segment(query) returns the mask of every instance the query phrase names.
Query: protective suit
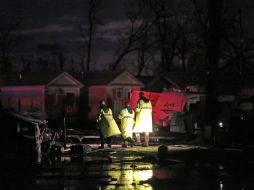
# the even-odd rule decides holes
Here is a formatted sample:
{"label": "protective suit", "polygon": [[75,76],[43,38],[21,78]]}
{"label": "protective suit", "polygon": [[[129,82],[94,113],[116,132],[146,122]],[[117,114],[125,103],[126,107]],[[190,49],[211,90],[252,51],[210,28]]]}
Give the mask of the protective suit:
{"label": "protective suit", "polygon": [[126,107],[124,108],[123,108],[118,116],[118,118],[121,122],[121,126],[120,128],[122,136],[124,139],[131,138],[133,137],[133,133],[134,119],[135,114],[133,110],[128,110],[128,108]]}
{"label": "protective suit", "polygon": [[135,125],[133,131],[135,133],[136,139],[136,145],[142,145],[141,140],[140,133],[144,133],[144,138],[145,142],[144,142],[143,146],[149,146],[149,133],[152,132],[152,105],[150,100],[145,97],[143,92],[140,92],[139,97],[140,95],[140,99],[138,100],[136,110],[135,108],[136,116]]}
{"label": "protective suit", "polygon": [[99,129],[101,132],[104,138],[111,137],[111,136],[120,135],[121,133],[113,117],[112,110],[109,108],[105,109],[107,110],[100,108],[98,114],[97,121]]}
{"label": "protective suit", "polygon": [[138,133],[148,132],[146,133],[152,132],[152,106],[151,101],[146,102],[142,99],[139,99],[138,103],[137,104],[137,108],[135,110],[136,114],[136,118],[135,125],[133,131],[133,132]]}

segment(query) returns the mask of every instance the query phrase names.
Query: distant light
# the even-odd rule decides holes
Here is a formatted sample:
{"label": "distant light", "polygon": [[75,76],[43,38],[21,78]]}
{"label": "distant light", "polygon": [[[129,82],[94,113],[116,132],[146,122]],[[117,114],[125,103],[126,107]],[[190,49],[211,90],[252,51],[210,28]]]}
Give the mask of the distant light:
{"label": "distant light", "polygon": [[219,169],[222,170],[224,169],[224,166],[223,165],[219,165]]}
{"label": "distant light", "polygon": [[218,182],[220,183],[220,190],[223,190],[223,181]]}

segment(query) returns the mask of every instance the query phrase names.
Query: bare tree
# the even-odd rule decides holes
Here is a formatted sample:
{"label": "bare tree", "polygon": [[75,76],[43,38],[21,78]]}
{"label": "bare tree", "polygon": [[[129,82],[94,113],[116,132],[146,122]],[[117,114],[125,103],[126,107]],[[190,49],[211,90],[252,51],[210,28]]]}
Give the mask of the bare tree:
{"label": "bare tree", "polygon": [[160,56],[160,63],[159,67],[161,71],[170,71],[172,66],[173,60],[176,56],[177,44],[180,37],[179,32],[179,26],[177,23],[177,17],[176,13],[173,8],[172,3],[172,1],[168,1],[164,0],[159,1],[151,0],[151,2],[158,2],[156,3],[152,3],[152,5],[156,27],[157,29],[157,33],[158,39],[156,44],[158,45]]}
{"label": "bare tree", "polygon": [[35,60],[33,56],[29,56],[21,55],[20,59],[22,64],[22,71],[25,72],[29,72],[33,69],[32,67],[34,63]]}
{"label": "bare tree", "polygon": [[[11,70],[12,68],[12,58],[21,39],[21,35],[18,32],[19,28],[20,30],[21,22],[21,18],[17,18],[7,23],[3,21],[4,22],[0,22],[0,54],[1,52],[0,59],[1,57],[0,63],[4,67],[1,69],[6,72]],[[2,15],[3,17],[6,15]]]}
{"label": "bare tree", "polygon": [[128,28],[126,33],[120,36],[119,40],[119,44],[121,44],[121,46],[118,50],[118,55],[115,61],[112,65],[111,68],[112,70],[116,70],[119,65],[124,58],[126,56],[131,53],[138,52],[139,57],[138,64],[138,74],[140,74],[145,65],[145,61],[144,56],[146,50],[149,45],[148,44],[147,36],[149,31],[153,25],[154,24],[150,18],[149,17],[149,16],[151,12],[151,8],[147,6],[147,2],[144,0],[135,1],[136,9],[133,7],[132,11],[127,11],[126,15],[130,23],[129,28]]}
{"label": "bare tree", "polygon": [[187,36],[183,28],[180,32],[181,35],[180,36],[179,42],[177,46],[177,51],[179,55],[179,56],[181,59],[182,65],[181,65],[183,73],[184,71],[185,73],[187,69],[186,62],[187,58],[188,46],[188,41]]}
{"label": "bare tree", "polygon": [[[154,42],[155,38],[153,37],[154,31],[153,32],[154,23],[155,23],[153,18],[151,17],[152,13],[153,6],[150,5],[154,3],[152,3],[146,0],[139,0],[141,1],[136,1],[138,5],[138,12],[140,13],[141,17],[146,25],[149,26],[143,33],[140,40],[138,41],[137,46],[138,50],[137,55],[137,76],[141,76],[142,72],[145,70],[149,71],[149,67],[148,64],[154,62],[154,54],[156,47],[155,49]],[[158,2],[153,2],[156,3]]]}
{"label": "bare tree", "polygon": [[[235,0],[237,1],[224,0],[223,13],[221,16],[221,20],[222,24],[220,33],[221,43],[222,48],[219,55],[220,63],[218,66],[219,72],[222,73],[228,72],[233,73],[240,75],[254,71],[253,63],[254,51],[254,46],[253,29],[251,28],[253,21],[253,17],[251,17],[251,12],[253,9],[252,1],[247,0],[245,1]],[[194,6],[194,18],[197,22],[196,28],[199,29],[194,31],[196,34],[197,38],[197,44],[195,49],[199,52],[200,56],[200,60],[207,63],[208,56],[208,52],[209,26],[208,8],[205,1],[195,0],[191,0]],[[205,70],[208,70],[208,65],[206,65]],[[201,35],[202,38],[197,37]]]}
{"label": "bare tree", "polygon": [[195,48],[195,39],[193,29],[193,25],[192,16],[188,15],[181,15],[183,16],[178,16],[177,21],[179,36],[176,46],[176,53],[175,55],[177,59],[175,60],[178,60],[173,63],[177,69],[180,69],[180,72],[193,72],[190,64],[191,64],[190,58],[191,58],[193,54],[195,54],[196,49]]}
{"label": "bare tree", "polygon": [[253,20],[254,18],[249,14],[253,9],[254,7],[249,5],[248,1],[242,2],[236,0],[235,4],[229,3],[227,7],[227,13],[225,10],[224,25],[227,27],[225,31],[225,35],[223,35],[224,40],[223,47],[224,50],[223,55],[223,64],[219,66],[221,71],[226,72],[236,73],[240,76],[244,76],[244,75],[254,71],[253,63],[254,53],[254,39],[252,34],[254,30],[249,26],[252,26]]}
{"label": "bare tree", "polygon": [[39,49],[44,51],[50,53],[53,58],[54,60],[55,58],[55,70],[60,70],[61,72],[64,68],[65,64],[64,49],[62,45],[58,43],[44,43],[39,45]]}
{"label": "bare tree", "polygon": [[[189,60],[192,68],[192,72],[200,73],[204,73],[204,75],[207,71],[207,60],[208,54],[207,56],[208,44],[208,29],[209,25],[208,10],[207,1],[199,0],[191,0],[190,2],[192,3],[193,7],[193,29],[194,38],[192,46],[193,44],[193,50],[194,50],[190,56]],[[204,78],[207,76],[203,76]]]}
{"label": "bare tree", "polygon": [[[101,23],[97,17],[99,12],[101,9],[101,0],[89,0],[88,15],[88,27],[83,26],[85,25],[80,25],[79,28],[82,38],[85,40],[87,49],[86,67],[86,71],[88,71],[90,70],[90,66],[92,51],[92,46],[94,38],[94,36],[96,32],[96,26]],[[82,64],[82,70],[85,70],[84,64]]]}
{"label": "bare tree", "polygon": [[139,50],[138,51],[138,67],[137,76],[141,76],[142,71],[144,68],[146,60],[145,59],[146,46],[147,40],[147,33],[144,33],[140,46]]}
{"label": "bare tree", "polygon": [[[148,69],[148,63],[157,64],[157,71],[171,71],[174,65],[177,65],[180,57],[182,59],[183,69],[186,70],[187,55],[191,53],[190,47],[191,42],[190,35],[185,29],[188,28],[184,26],[191,20],[190,15],[180,15],[178,12],[173,5],[175,1],[169,1],[163,0],[159,1],[153,0],[141,0],[136,2],[137,9],[133,8],[133,12],[129,12],[128,17],[131,24],[128,32],[121,39],[120,44],[122,44],[119,54],[115,62],[112,66],[113,71],[118,66],[125,56],[131,53],[133,54],[137,54],[137,75],[141,75],[142,71],[146,66]],[[158,62],[158,55],[160,56],[159,63]]]}
{"label": "bare tree", "polygon": [[[193,2],[194,10],[194,18],[197,22],[197,27],[200,29],[195,31],[197,35],[201,37],[202,38],[198,38],[203,41],[202,44],[208,45],[208,25],[209,21],[208,14],[208,10],[207,6],[206,1],[200,0],[191,0],[192,4]],[[197,42],[200,43],[200,42],[201,41]]]}

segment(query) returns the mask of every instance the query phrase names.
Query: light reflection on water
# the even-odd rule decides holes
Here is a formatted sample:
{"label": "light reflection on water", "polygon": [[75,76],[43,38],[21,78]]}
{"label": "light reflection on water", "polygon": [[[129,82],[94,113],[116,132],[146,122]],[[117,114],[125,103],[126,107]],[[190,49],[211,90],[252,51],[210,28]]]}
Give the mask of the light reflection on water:
{"label": "light reflection on water", "polygon": [[[164,189],[177,189],[181,190],[196,189],[207,189],[226,190],[232,187],[236,187],[240,189],[245,189],[242,184],[242,180],[248,185],[250,185],[247,180],[238,178],[238,181],[232,178],[234,169],[234,167],[230,167],[225,163],[205,161],[201,162],[200,160],[187,159],[181,162],[177,160],[171,159],[162,165],[158,162],[138,162],[135,160],[140,160],[141,156],[127,156],[126,158],[122,158],[123,162],[113,157],[87,157],[89,156],[73,157],[64,156],[62,157],[55,157],[44,159],[42,163],[35,168],[32,172],[22,176],[22,173],[16,177],[22,177],[19,182],[23,183],[22,180],[26,181],[26,189],[48,190],[59,189],[73,189],[77,190],[82,189],[107,189],[105,190],[116,189],[122,190],[127,189],[145,189],[149,190]],[[237,167],[237,172],[240,172]]]}
{"label": "light reflection on water", "polygon": [[43,190],[44,189],[53,189],[59,185],[65,189],[82,189],[85,187],[89,189],[124,189],[141,189],[152,190],[153,188],[149,181],[154,175],[154,165],[150,163],[138,162],[134,162],[133,160],[142,158],[139,156],[127,156],[123,158],[124,162],[120,162],[116,157],[108,156],[103,157],[87,156],[71,156],[73,157],[68,156],[54,157],[50,157],[44,158],[40,165],[37,165],[38,167],[32,175],[31,173],[33,179],[32,183],[33,189]]}
{"label": "light reflection on water", "polygon": [[107,186],[104,188],[107,190],[107,189],[111,189],[114,187],[118,189],[144,189],[151,190],[153,189],[151,185],[146,181],[150,179],[151,179],[153,175],[152,165],[150,164],[143,164],[139,165],[129,164],[121,164],[119,165],[113,164],[104,167],[105,172],[104,170],[102,173],[111,176],[111,180]]}

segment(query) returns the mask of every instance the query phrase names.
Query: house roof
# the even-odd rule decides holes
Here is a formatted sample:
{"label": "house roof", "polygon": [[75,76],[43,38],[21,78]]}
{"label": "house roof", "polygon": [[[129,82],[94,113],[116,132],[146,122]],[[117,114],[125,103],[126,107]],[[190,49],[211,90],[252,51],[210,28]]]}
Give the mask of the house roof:
{"label": "house roof", "polygon": [[86,85],[88,86],[97,85],[110,85],[114,84],[114,83],[117,78],[122,76],[125,75],[129,76],[130,78],[140,85],[143,86],[143,83],[137,78],[128,72],[126,71],[90,71],[83,74],[75,75],[76,77]]}
{"label": "house roof", "polygon": [[63,75],[68,75],[66,76],[73,78],[71,79],[78,83],[78,84],[82,86],[82,83],[66,72],[31,72],[27,73],[10,73],[3,75],[0,76],[0,86],[22,86],[26,85],[33,86],[42,85],[46,85],[50,84],[50,83]]}
{"label": "house roof", "polygon": [[242,76],[235,74],[221,74],[219,75],[218,76],[218,80],[217,78],[218,83],[217,87],[219,92],[222,93],[238,93],[239,90],[245,88],[254,88],[254,76],[252,75],[246,75]]}
{"label": "house roof", "polygon": [[154,78],[154,76],[137,76],[138,79],[146,85],[150,83]]}
{"label": "house roof", "polygon": [[120,75],[121,72],[117,71],[116,72],[110,71],[90,71],[83,74],[81,74],[80,79],[83,83],[89,86],[92,85],[105,85],[109,83],[119,75]]}
{"label": "house roof", "polygon": [[174,87],[178,89],[182,89],[189,85],[193,85],[198,83],[199,80],[198,79],[195,75],[193,75],[186,73],[163,73],[161,74],[156,76],[151,80],[147,84],[148,87],[153,85],[154,84],[159,80],[167,81],[169,83]]}
{"label": "house roof", "polygon": [[185,88],[186,86],[199,84],[203,81],[200,81],[199,77],[197,75],[186,73],[174,73],[176,74],[171,73],[170,74],[166,74],[165,77],[166,78],[171,81],[175,83],[180,88]]}
{"label": "house roof", "polygon": [[[205,86],[207,81],[206,80],[206,76],[202,74],[179,73],[164,73],[154,77],[154,79],[150,81],[147,85],[148,88],[153,86],[156,85],[158,86],[158,81],[166,81],[174,87],[178,89],[183,89],[188,86],[194,85]],[[254,75],[247,75],[241,76],[233,74],[227,73],[229,74],[221,73],[217,75],[217,89],[219,93],[236,93],[238,92],[240,88],[247,88],[254,87]]]}

